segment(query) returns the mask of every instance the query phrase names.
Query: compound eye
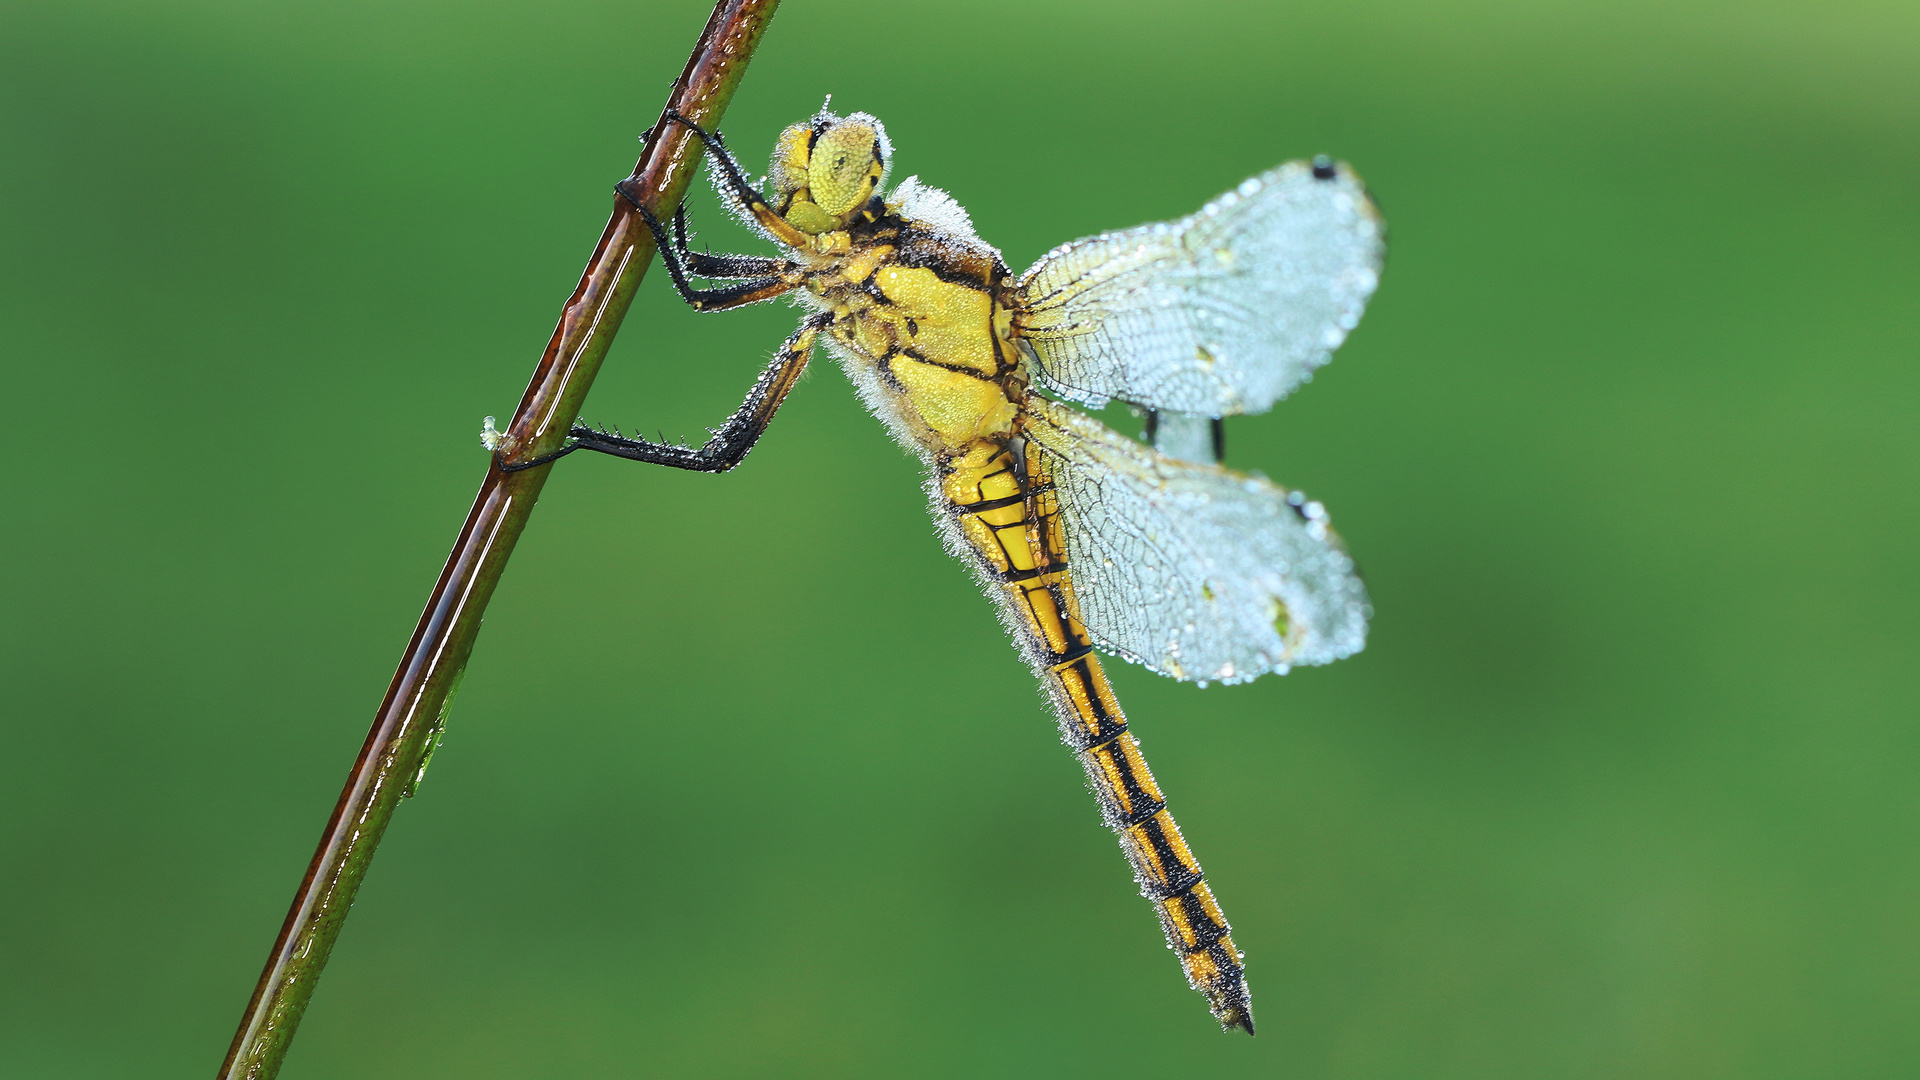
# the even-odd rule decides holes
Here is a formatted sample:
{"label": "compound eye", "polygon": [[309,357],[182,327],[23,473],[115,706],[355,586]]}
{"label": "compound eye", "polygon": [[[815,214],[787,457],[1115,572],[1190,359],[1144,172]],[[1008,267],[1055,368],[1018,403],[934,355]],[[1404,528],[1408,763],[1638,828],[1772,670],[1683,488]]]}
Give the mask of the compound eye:
{"label": "compound eye", "polygon": [[793,194],[808,183],[807,164],[812,133],[807,125],[793,125],[784,130],[777,142],[768,173],[766,198],[778,208],[784,209]]}
{"label": "compound eye", "polygon": [[845,215],[863,204],[870,196],[881,165],[878,150],[879,133],[871,126],[858,121],[844,121],[835,125],[818,138],[813,147],[807,173],[813,201],[826,213],[837,217]]}

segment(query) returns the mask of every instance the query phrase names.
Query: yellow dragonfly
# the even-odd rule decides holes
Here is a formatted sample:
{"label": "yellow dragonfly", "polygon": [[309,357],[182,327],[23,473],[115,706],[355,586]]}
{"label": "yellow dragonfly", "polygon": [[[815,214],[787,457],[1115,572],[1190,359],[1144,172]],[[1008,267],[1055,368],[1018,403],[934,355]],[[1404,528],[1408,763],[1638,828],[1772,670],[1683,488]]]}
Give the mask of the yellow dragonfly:
{"label": "yellow dragonfly", "polygon": [[[1320,505],[1264,479],[1219,467],[1219,417],[1264,411],[1310,377],[1355,326],[1381,272],[1385,228],[1357,175],[1324,157],[1256,175],[1186,218],[1081,239],[1056,248],[1018,277],[977,234],[965,210],[948,194],[911,178],[887,188],[892,149],[880,120],[861,112],[839,117],[826,109],[780,134],[763,189],[751,181],[718,135],[673,114],[706,144],[722,201],[783,254],[777,257],[699,253],[688,247],[684,208],[667,228],[625,183],[617,187],[649,224],[678,293],[698,311],[718,311],[789,295],[809,312],[733,415],[699,448],[630,438],[578,425],[560,452],[504,467],[528,468],[580,449],[701,472],[736,466],[766,428],[820,340],[836,355],[872,412],[925,464],[936,529],[950,551],[972,566],[1037,677],[1188,978],[1226,1029],[1254,1030],[1243,964],[1219,905],[1130,732],[1096,649],[1184,681],[1233,683],[1346,657],[1362,649],[1370,611],[1365,591]],[[1098,407],[1113,399],[1145,409],[1152,446],[1119,434],[1062,402]],[[489,424],[482,439],[498,454],[511,450]]]}

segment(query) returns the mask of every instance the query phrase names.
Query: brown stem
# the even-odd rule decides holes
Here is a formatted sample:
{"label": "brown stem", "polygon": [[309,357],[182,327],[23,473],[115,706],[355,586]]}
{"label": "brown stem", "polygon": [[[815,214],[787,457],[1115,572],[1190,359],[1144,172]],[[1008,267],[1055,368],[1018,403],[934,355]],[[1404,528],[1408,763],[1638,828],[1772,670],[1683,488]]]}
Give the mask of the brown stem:
{"label": "brown stem", "polygon": [[[544,483],[549,467],[503,473],[495,460],[490,468],[405,653],[310,864],[219,1074],[221,1080],[269,1080],[275,1078],[370,861],[399,800],[410,794],[436,739],[479,630],[482,614]],[[652,235],[625,199],[620,198],[510,424],[501,453],[511,461],[550,452],[564,440],[655,251]],[[725,109],[779,0],[720,0],[674,88],[628,186],[660,216],[670,215],[684,197],[702,150],[685,125],[665,123],[666,111],[675,110],[711,130]]]}

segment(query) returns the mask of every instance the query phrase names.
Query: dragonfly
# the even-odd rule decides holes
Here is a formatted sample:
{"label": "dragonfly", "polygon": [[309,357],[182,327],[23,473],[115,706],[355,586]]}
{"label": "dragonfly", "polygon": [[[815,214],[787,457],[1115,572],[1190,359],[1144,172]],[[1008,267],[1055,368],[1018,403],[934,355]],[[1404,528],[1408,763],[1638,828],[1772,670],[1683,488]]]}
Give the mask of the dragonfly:
{"label": "dragonfly", "polygon": [[[1186,976],[1225,1029],[1255,1030],[1242,952],[1199,863],[1170,813],[1100,661],[1102,652],[1179,680],[1230,684],[1347,657],[1362,649],[1371,612],[1366,591],[1322,504],[1261,477],[1221,467],[1221,417],[1264,411],[1310,378],[1355,327],[1382,269],[1385,227],[1360,177],[1326,156],[1283,165],[1248,179],[1186,218],[1086,237],[1057,247],[1016,277],[953,197],[912,177],[888,188],[893,146],[877,117],[830,112],[831,98],[816,116],[781,132],[762,183],[754,183],[717,133],[670,113],[704,144],[721,201],[780,255],[711,254],[690,248],[684,205],[667,226],[627,180],[616,187],[649,226],[679,296],[703,313],[789,297],[807,313],[730,417],[700,446],[624,437],[617,430],[576,424],[558,451],[517,463],[489,421],[482,439],[510,472],[583,450],[683,469],[721,473],[737,465],[760,438],[820,343],[838,359],[871,412],[926,465],[933,520],[947,549],[970,566],[1035,675]],[[1072,406],[1099,408],[1116,399],[1144,412],[1150,444],[1119,433]]]}

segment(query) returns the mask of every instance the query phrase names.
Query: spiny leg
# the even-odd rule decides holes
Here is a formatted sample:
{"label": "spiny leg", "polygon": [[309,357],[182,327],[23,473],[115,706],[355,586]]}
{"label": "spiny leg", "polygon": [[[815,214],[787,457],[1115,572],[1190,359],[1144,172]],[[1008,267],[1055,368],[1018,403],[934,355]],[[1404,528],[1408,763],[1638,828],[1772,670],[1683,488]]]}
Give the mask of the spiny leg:
{"label": "spiny leg", "polygon": [[688,277],[701,277],[718,280],[779,276],[790,273],[794,268],[789,261],[771,257],[693,252],[688,245],[685,203],[675,209],[672,244],[668,243],[665,230],[654,213],[639,201],[632,188],[636,180],[629,178],[615,185],[616,192],[634,208],[654,235],[659,253],[667,263],[683,296],[688,290],[680,287]]}
{"label": "spiny leg", "polygon": [[547,463],[578,450],[590,450],[638,461],[701,472],[726,472],[738,464],[766,430],[781,403],[805,369],[818,332],[830,323],[831,315],[823,313],[807,320],[790,336],[771,364],[765,369],[737,411],[699,448],[629,438],[583,425],[576,425],[569,431],[573,442],[550,454],[521,463],[501,464],[502,471],[513,472]]}
{"label": "spiny leg", "polygon": [[675,251],[690,275],[717,280],[736,279],[778,275],[789,269],[790,265],[785,260],[761,256],[691,252],[688,242],[684,202],[675,212],[673,226]]}
{"label": "spiny leg", "polygon": [[627,187],[634,181],[630,178],[616,185],[616,190],[640,215],[655,239],[656,248],[666,265],[675,288],[689,305],[700,311],[716,311],[773,298],[790,291],[801,283],[803,274],[790,263],[775,259],[764,259],[764,266],[750,262],[753,257],[722,257],[728,260],[741,260],[737,266],[744,272],[714,275],[723,278],[745,277],[749,274],[765,272],[766,276],[752,277],[737,284],[711,289],[694,289],[689,280],[689,268],[683,261],[684,231],[677,246],[655,214],[640,202]]}
{"label": "spiny leg", "polygon": [[715,160],[741,206],[780,242],[790,247],[801,248],[809,244],[811,237],[788,222],[769,206],[725,145],[719,132],[710,133],[680,113],[670,110],[665,115],[667,120],[685,125],[714,154]]}
{"label": "spiny leg", "polygon": [[793,290],[798,284],[797,280],[787,277],[767,277],[750,279],[733,284],[710,289],[691,289],[679,274],[674,274],[676,287],[686,302],[697,311],[708,312],[725,310],[779,297]]}

